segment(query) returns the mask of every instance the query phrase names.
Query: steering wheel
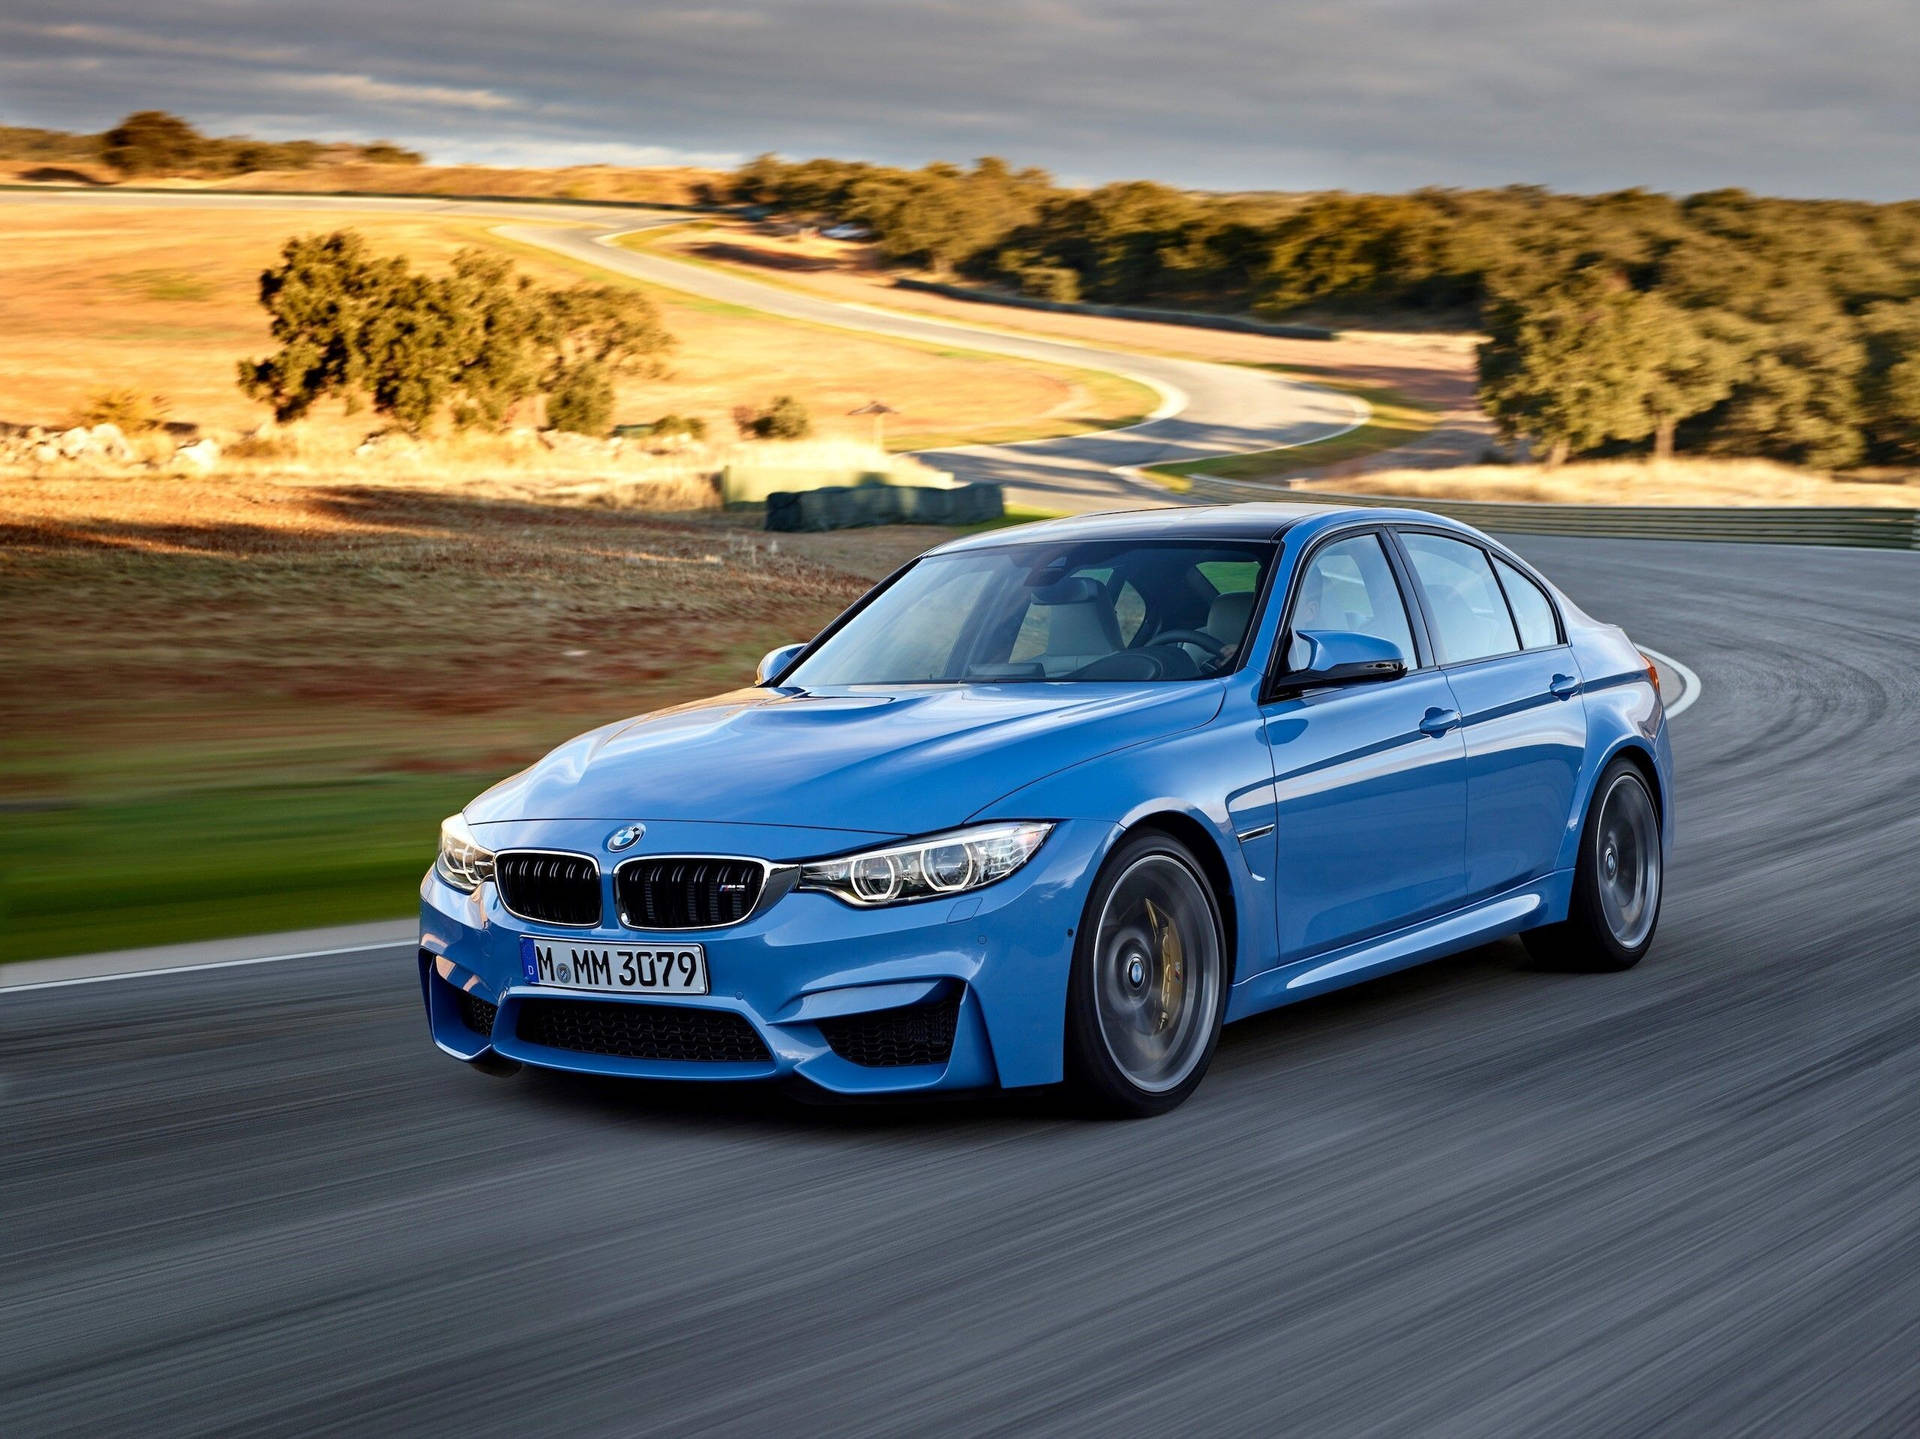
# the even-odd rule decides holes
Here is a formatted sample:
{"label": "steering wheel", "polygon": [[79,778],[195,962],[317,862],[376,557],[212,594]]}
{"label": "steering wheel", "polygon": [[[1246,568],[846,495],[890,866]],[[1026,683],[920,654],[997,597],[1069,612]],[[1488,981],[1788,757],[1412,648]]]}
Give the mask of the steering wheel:
{"label": "steering wheel", "polygon": [[1208,652],[1212,656],[1217,658],[1225,654],[1231,647],[1229,643],[1206,631],[1198,629],[1173,629],[1155,635],[1151,643],[1155,646],[1175,644],[1190,644]]}

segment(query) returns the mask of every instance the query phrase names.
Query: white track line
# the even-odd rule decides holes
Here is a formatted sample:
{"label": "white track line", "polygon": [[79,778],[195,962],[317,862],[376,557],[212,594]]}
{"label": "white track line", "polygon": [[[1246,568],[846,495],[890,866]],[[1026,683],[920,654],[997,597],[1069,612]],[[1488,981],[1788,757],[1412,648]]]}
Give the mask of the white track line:
{"label": "white track line", "polygon": [[137,970],[102,975],[67,978],[0,987],[0,995],[27,991],[103,983],[122,980],[201,972],[298,960],[372,952],[385,949],[414,947],[414,941],[404,939],[392,941],[287,954]]}
{"label": "white track line", "polygon": [[1683,692],[1677,701],[1666,706],[1666,714],[1668,718],[1676,717],[1694,704],[1701,695],[1702,683],[1697,674],[1687,666],[1673,658],[1649,647],[1639,646],[1643,654],[1680,675],[1683,685]]}

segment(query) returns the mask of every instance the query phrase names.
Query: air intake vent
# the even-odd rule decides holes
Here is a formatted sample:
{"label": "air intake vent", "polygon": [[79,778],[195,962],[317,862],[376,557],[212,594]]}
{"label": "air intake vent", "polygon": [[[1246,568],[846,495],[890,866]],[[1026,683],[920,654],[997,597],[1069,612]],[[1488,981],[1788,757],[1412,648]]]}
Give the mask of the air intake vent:
{"label": "air intake vent", "polygon": [[707,857],[642,857],[624,862],[615,871],[615,893],[622,924],[630,930],[651,931],[708,928],[735,924],[749,916],[759,899],[765,880],[766,868],[758,861]]}
{"label": "air intake vent", "polygon": [[466,1027],[483,1037],[491,1035],[498,1008],[495,1004],[488,1002],[469,992],[459,991],[457,999],[458,1011]]}
{"label": "air intake vent", "polygon": [[597,926],[601,916],[601,888],[598,867],[588,856],[532,851],[508,851],[496,856],[495,879],[503,906],[515,916],[531,921],[573,926]]}
{"label": "air intake vent", "polygon": [[864,1067],[891,1067],[946,1063],[952,1053],[960,1000],[958,993],[938,1002],[819,1020],[819,1028],[830,1047],[842,1058]]}
{"label": "air intake vent", "polygon": [[768,1064],[772,1057],[757,1033],[743,1017],[733,1011],[621,1002],[529,999],[522,1003],[517,1021],[517,1036],[526,1042],[569,1051],[640,1059],[711,1063]]}

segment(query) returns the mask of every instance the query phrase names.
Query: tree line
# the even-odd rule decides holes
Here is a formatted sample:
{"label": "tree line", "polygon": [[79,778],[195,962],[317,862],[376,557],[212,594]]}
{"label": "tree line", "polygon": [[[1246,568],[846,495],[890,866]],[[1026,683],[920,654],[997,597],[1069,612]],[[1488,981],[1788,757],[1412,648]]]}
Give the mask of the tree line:
{"label": "tree line", "polygon": [[1138,180],[1076,191],[995,158],[909,170],[826,159],[790,162],[763,155],[732,174],[719,198],[786,214],[866,225],[887,262],[951,273],[1052,299],[1363,319],[1385,317],[1480,326],[1489,336],[1480,353],[1481,399],[1506,434],[1530,440],[1548,457],[1632,448],[1769,456],[1816,467],[1920,463],[1920,204],[1776,199],[1730,189],[1679,197],[1636,190],[1582,197],[1530,186],[1401,194],[1203,195]]}
{"label": "tree line", "polygon": [[542,287],[497,254],[473,248],[456,253],[447,274],[414,272],[403,257],[373,255],[361,236],[350,230],[287,240],[279,264],[262,272],[258,294],[279,349],[263,359],[241,361],[238,380],[245,394],[270,404],[278,421],[296,420],[329,396],[353,409],[365,404],[416,434],[444,418],[457,427],[501,428],[530,402],[544,396],[547,422],[558,429],[605,435],[611,423],[615,376],[622,372],[658,373],[673,340],[645,295],[627,287],[582,283],[562,288]]}
{"label": "tree line", "polygon": [[425,155],[385,140],[363,143],[308,140],[268,141],[246,136],[207,136],[182,117],[165,111],[147,110],[132,113],[103,133],[89,134],[25,127],[0,127],[0,158],[72,164],[99,161],[127,178],[188,174],[215,175],[313,168],[324,159],[398,165],[421,165]]}

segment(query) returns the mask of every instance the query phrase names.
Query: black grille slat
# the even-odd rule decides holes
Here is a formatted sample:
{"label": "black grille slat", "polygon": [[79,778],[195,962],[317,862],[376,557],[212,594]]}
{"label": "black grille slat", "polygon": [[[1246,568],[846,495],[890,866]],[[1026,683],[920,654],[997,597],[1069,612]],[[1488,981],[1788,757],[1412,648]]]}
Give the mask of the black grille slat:
{"label": "black grille slat", "polygon": [[710,1063],[767,1064],[772,1055],[750,1023],[732,1011],[660,1005],[574,1000],[532,999],[522,1002],[516,1024],[518,1037],[529,1043],[570,1051],[639,1059]]}
{"label": "black grille slat", "polygon": [[502,902],[509,911],[527,920],[575,926],[595,926],[601,918],[601,889],[599,871],[595,861],[587,856],[531,852],[508,852],[495,857],[495,879]]}
{"label": "black grille slat", "polygon": [[457,1001],[459,1014],[466,1027],[484,1037],[490,1038],[499,1007],[467,991],[459,991]]}
{"label": "black grille slat", "polygon": [[720,858],[663,856],[634,859],[621,864],[615,873],[615,893],[624,926],[638,930],[675,930],[719,927],[734,924],[748,917],[761,896],[766,869],[755,861]]}
{"label": "black grille slat", "polygon": [[830,1047],[842,1058],[865,1067],[891,1067],[946,1063],[952,1053],[960,1001],[958,994],[934,1003],[862,1013],[820,1020],[817,1024]]}

